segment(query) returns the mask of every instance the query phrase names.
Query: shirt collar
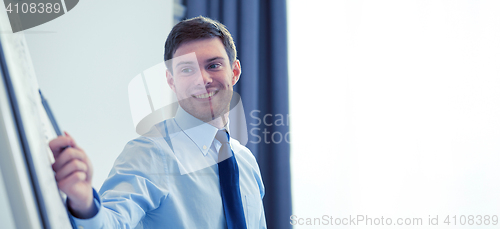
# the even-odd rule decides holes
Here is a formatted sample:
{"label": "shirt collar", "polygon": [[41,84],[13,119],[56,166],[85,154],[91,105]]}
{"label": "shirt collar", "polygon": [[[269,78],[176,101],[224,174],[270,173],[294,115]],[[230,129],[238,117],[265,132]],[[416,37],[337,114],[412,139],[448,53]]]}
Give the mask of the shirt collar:
{"label": "shirt collar", "polygon": [[[218,130],[217,128],[203,121],[196,118],[187,112],[179,106],[176,113],[174,119],[177,124],[183,131],[197,146],[204,155],[206,155],[211,146],[216,134]],[[225,128],[229,133],[229,121]]]}

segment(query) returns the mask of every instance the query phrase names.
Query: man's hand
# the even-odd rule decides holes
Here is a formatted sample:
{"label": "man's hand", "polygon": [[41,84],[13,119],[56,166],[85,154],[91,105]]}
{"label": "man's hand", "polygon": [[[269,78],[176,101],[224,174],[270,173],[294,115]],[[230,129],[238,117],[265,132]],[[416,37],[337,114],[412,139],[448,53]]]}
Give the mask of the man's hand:
{"label": "man's hand", "polygon": [[49,142],[49,146],[53,153],[56,162],[51,166],[55,172],[55,177],[57,182],[58,188],[68,196],[68,202],[70,210],[75,217],[84,219],[93,217],[98,212],[94,203],[92,186],[91,182],[92,178],[93,170],[91,163],[84,151],[79,147],[76,144],[72,137],[65,132],[65,136],[61,136]]}

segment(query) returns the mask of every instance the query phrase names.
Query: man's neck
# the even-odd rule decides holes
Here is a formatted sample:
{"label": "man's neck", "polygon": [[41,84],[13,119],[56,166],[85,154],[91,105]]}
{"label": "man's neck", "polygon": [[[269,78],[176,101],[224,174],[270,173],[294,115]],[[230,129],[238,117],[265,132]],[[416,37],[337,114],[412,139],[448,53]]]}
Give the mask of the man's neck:
{"label": "man's neck", "polygon": [[217,128],[217,129],[221,129],[225,127],[227,125],[228,121],[229,112],[228,112],[223,115],[216,118],[208,122],[207,123]]}
{"label": "man's neck", "polygon": [[207,123],[217,128],[217,129],[221,129],[225,127],[229,121],[229,111],[228,111],[222,115],[219,116],[212,120],[213,116],[209,118],[210,117],[199,117],[195,114],[193,114],[189,112],[181,106],[179,106],[179,109],[181,109],[186,113],[199,120],[205,123]]}

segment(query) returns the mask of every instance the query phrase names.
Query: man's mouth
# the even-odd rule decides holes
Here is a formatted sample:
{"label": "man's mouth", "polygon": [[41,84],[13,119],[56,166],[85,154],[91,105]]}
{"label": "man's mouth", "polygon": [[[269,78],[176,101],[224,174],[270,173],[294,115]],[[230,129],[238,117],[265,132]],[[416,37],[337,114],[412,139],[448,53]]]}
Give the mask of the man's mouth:
{"label": "man's mouth", "polygon": [[219,92],[218,91],[217,89],[216,91],[214,91],[206,93],[196,95],[192,95],[192,97],[200,99],[204,99],[212,97]]}

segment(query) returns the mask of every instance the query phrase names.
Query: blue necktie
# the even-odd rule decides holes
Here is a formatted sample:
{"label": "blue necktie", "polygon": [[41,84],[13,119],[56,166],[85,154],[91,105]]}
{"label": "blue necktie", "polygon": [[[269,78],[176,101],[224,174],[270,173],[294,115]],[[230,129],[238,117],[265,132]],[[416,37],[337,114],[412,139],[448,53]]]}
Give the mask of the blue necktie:
{"label": "blue necktie", "polygon": [[218,161],[219,177],[223,207],[228,229],[247,229],[246,224],[243,207],[242,205],[239,184],[239,172],[238,165],[229,143],[229,135],[226,130],[219,130],[215,137],[222,145],[219,150]]}

